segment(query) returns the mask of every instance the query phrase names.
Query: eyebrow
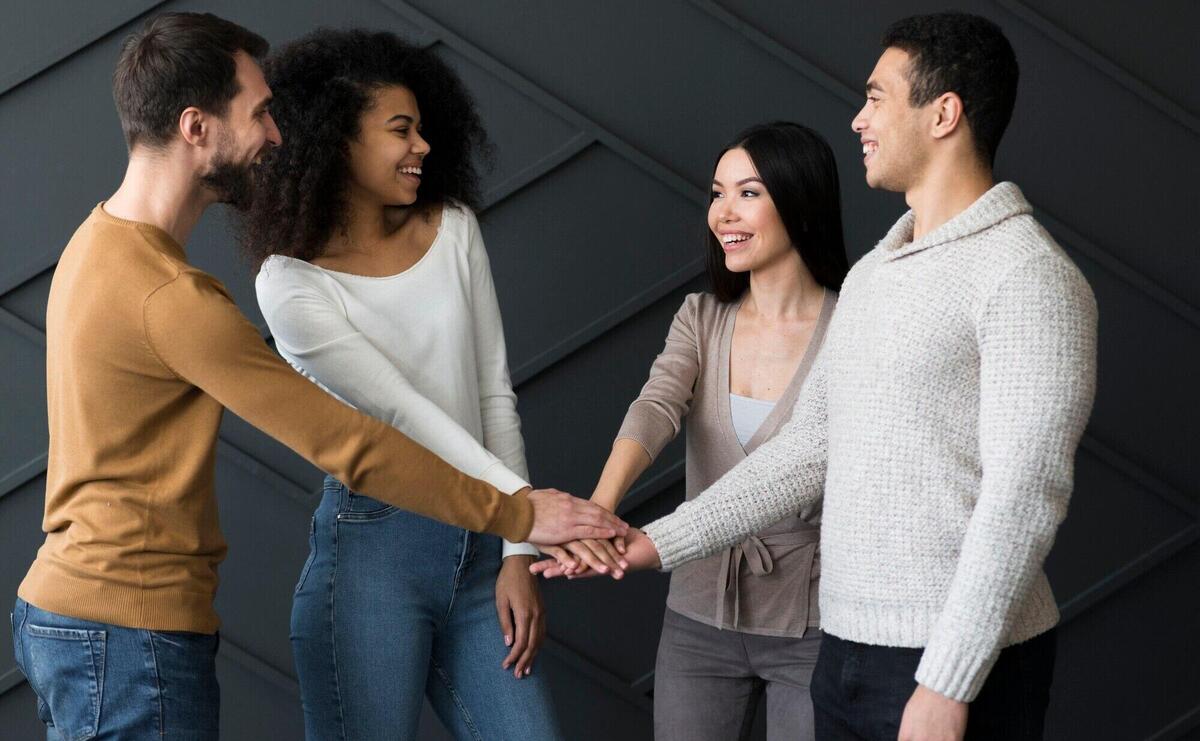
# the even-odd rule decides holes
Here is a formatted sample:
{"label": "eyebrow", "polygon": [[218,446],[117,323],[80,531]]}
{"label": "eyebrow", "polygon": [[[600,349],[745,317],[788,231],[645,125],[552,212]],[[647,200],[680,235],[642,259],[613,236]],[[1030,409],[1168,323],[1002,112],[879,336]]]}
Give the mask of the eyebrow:
{"label": "eyebrow", "polygon": [[872,92],[884,92],[882,87],[874,80],[869,80],[866,85],[865,92],[869,94]]}
{"label": "eyebrow", "polygon": [[269,95],[257,104],[254,109],[254,112],[257,113],[267,108],[272,101],[273,97]]}
{"label": "eyebrow", "polygon": [[397,114],[390,117],[385,124],[389,125],[396,121],[401,120],[411,124],[414,122],[414,117],[404,114]]}
{"label": "eyebrow", "polygon": [[[737,181],[734,186],[740,186],[752,182],[763,184],[763,181],[758,177],[754,176]],[[721,182],[713,178],[712,184],[720,187],[724,187]]]}

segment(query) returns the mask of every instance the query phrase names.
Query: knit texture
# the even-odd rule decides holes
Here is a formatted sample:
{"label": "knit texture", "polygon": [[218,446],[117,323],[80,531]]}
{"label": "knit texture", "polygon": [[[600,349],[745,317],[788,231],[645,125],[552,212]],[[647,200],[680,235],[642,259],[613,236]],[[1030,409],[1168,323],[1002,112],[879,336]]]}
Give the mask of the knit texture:
{"label": "knit texture", "polygon": [[953,700],[970,701],[978,694],[1001,648],[1043,633],[1058,621],[1058,611],[1042,566],[1067,508],[1073,477],[1074,455],[1094,398],[1097,312],[1091,289],[1075,266],[1036,220],[1017,186],[1001,182],[955,218],[913,242],[913,214],[908,212],[848,274],[825,344],[786,428],[696,499],[646,527],[666,570],[716,551],[823,497],[821,603],[822,629],[844,639],[875,645],[926,648],[915,679]]}

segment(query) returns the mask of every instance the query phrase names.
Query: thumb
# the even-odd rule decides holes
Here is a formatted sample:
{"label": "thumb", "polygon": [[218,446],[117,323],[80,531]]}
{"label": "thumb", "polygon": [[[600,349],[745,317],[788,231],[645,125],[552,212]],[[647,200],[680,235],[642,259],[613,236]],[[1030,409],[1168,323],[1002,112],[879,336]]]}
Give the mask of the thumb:
{"label": "thumb", "polygon": [[513,640],[514,628],[512,614],[507,597],[497,597],[497,609],[498,617],[505,645],[511,647]]}

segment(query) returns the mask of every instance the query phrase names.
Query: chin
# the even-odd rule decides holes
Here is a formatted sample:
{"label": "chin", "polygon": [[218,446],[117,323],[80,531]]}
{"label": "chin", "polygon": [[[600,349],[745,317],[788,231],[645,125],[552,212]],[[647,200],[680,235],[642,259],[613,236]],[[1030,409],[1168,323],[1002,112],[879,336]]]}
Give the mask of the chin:
{"label": "chin", "polygon": [[725,267],[730,271],[734,273],[742,273],[747,272],[753,269],[752,261],[741,255],[726,256],[725,263]]}

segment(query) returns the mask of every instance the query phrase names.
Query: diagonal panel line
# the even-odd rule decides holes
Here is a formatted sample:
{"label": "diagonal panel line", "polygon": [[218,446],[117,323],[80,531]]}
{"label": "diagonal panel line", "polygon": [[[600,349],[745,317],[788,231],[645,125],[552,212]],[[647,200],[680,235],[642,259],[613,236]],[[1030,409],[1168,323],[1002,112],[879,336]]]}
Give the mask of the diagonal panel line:
{"label": "diagonal panel line", "polygon": [[26,682],[24,675],[18,667],[14,666],[0,676],[0,697],[6,694],[10,691],[20,686]]}
{"label": "diagonal panel line", "polygon": [[1133,481],[1142,488],[1156,495],[1165,502],[1192,518],[1200,521],[1200,504],[1194,499],[1187,496],[1148,471],[1117,450],[1097,438],[1093,434],[1086,432],[1081,439],[1080,446],[1109,466]]}
{"label": "diagonal panel line", "polygon": [[1185,128],[1194,135],[1200,136],[1200,118],[1189,112],[1182,106],[1158,91],[1152,86],[1101,54],[1049,19],[1019,0],[994,0],[995,3],[1033,28],[1055,44],[1079,58],[1083,62],[1155,108]]}
{"label": "diagonal panel line", "polygon": [[583,132],[578,132],[561,146],[491,188],[483,197],[483,211],[489,209],[570,161],[595,142],[594,138]]}
{"label": "diagonal panel line", "polygon": [[1200,703],[1186,711],[1160,730],[1147,737],[1145,741],[1173,741],[1184,738],[1187,733],[1200,727]]}
{"label": "diagonal panel line", "polygon": [[[725,24],[751,42],[823,88],[840,87],[841,93],[834,92],[835,97],[850,104],[851,109],[856,109],[862,97],[847,84],[826,73],[777,41],[711,0],[688,0],[691,4]],[[1138,291],[1154,300],[1195,327],[1200,329],[1200,310],[1120,259],[1115,254],[1089,239],[1073,228],[1063,230],[1073,239],[1072,246]],[[1043,208],[1038,208],[1039,214],[1059,227],[1067,226],[1062,219],[1054,217]]]}
{"label": "diagonal panel line", "polygon": [[706,192],[690,182],[681,175],[594,121],[433,19],[401,0],[378,0],[384,5],[410,23],[425,29],[449,47],[478,65],[500,80],[601,143],[687,199],[702,203]]}
{"label": "diagonal panel line", "polygon": [[1193,524],[1170,536],[1101,579],[1060,606],[1060,624],[1064,624],[1084,614],[1154,569],[1165,561],[1200,541],[1200,525]]}
{"label": "diagonal panel line", "polygon": [[634,686],[550,636],[546,636],[542,649],[577,673],[586,676],[614,695],[646,713],[652,712],[651,701],[642,693],[637,691]]}
{"label": "diagonal panel line", "polygon": [[104,39],[114,32],[132,21],[148,14],[163,5],[168,0],[159,0],[149,6],[130,15],[122,13],[105,20],[105,30],[86,29],[44,53],[40,59],[35,60],[0,78],[0,96],[4,95]]}
{"label": "diagonal panel line", "polygon": [[700,258],[686,264],[609,311],[595,319],[513,369],[512,374],[514,388],[518,388],[575,352],[670,293],[682,287],[700,275],[704,269],[704,259]]}

